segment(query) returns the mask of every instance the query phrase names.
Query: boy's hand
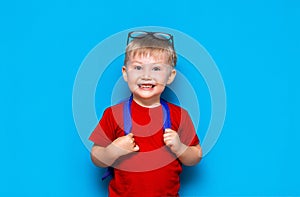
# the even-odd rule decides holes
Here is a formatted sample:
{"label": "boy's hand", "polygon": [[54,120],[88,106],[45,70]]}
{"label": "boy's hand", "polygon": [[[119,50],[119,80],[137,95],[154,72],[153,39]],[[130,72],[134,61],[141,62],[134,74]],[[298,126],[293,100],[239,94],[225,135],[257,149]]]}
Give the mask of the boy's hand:
{"label": "boy's hand", "polygon": [[163,136],[164,142],[171,150],[177,156],[178,156],[183,152],[186,147],[183,143],[181,143],[178,133],[176,131],[169,129],[165,129],[165,132]]}
{"label": "boy's hand", "polygon": [[138,151],[139,149],[138,145],[136,145],[134,140],[133,135],[134,134],[130,133],[128,135],[120,137],[113,141],[111,145],[113,145],[116,149],[115,148],[115,152],[120,158],[120,156],[129,154],[130,153]]}

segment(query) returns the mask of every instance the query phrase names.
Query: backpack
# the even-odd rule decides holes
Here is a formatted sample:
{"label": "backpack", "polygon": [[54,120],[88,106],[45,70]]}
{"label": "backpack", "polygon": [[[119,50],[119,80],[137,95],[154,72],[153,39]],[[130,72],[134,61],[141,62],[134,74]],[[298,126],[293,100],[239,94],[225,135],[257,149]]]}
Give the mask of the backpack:
{"label": "backpack", "polygon": [[[133,95],[131,95],[125,102],[124,100],[123,111],[124,130],[125,135],[129,134],[131,131],[132,127],[131,110],[131,106],[133,99]],[[163,119],[164,117],[163,126],[163,130],[168,129],[166,128],[171,128],[170,110],[166,100],[165,102],[165,100],[161,98],[160,101],[163,111]],[[113,167],[108,167],[102,177],[102,181],[109,177],[109,176],[113,176],[113,171],[114,173]]]}

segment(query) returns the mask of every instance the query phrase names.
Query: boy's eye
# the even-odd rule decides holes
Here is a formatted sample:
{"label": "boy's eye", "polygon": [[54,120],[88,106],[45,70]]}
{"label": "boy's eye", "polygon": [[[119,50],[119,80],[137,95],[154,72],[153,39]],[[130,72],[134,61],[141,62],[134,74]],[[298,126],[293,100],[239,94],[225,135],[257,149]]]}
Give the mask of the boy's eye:
{"label": "boy's eye", "polygon": [[136,70],[142,70],[142,66],[141,66],[138,65],[133,68]]}
{"label": "boy's eye", "polygon": [[152,69],[155,71],[160,71],[161,70],[160,67],[153,67]]}

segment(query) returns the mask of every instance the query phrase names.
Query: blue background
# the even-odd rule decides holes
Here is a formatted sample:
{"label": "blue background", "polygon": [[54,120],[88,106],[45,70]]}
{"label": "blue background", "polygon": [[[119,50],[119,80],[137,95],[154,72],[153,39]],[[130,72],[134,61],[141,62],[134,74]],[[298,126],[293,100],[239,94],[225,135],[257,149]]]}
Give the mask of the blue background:
{"label": "blue background", "polygon": [[72,114],[72,90],[77,71],[88,52],[102,40],[115,33],[132,27],[153,25],[167,27],[179,30],[193,37],[205,47],[212,56],[220,69],[226,87],[227,99],[227,112],[225,124],[221,135],[216,145],[198,166],[184,169],[181,192],[182,196],[267,196],[300,196],[299,144],[300,138],[298,122],[299,116],[299,65],[300,40],[299,36],[300,2],[295,0],[212,1],[130,1],[126,2],[92,1],[18,1],[0,2],[0,85],[1,89],[0,106],[1,115],[0,120],[0,196],[105,196],[107,183],[100,182],[101,171],[91,163],[88,151],[82,143],[76,130]]}

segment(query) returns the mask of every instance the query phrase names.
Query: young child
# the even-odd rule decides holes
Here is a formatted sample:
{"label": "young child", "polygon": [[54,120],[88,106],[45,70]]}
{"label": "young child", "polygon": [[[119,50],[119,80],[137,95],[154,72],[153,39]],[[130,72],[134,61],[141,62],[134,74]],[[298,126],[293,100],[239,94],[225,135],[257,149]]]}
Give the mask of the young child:
{"label": "young child", "polygon": [[174,46],[173,36],[169,34],[160,32],[130,32],[128,35],[124,65],[122,68],[123,79],[127,82],[132,95],[128,101],[110,107],[106,109],[99,123],[91,135],[89,139],[95,143],[91,151],[91,157],[94,164],[101,167],[113,167],[114,174],[109,185],[109,196],[114,197],[124,197],[128,196],[133,197],[150,196],[148,197],[179,196],[180,180],[179,176],[182,170],[182,164],[189,166],[197,164],[200,160],[202,156],[201,148],[192,121],[186,110],[180,107],[162,100],[161,95],[167,85],[173,82],[176,75],[175,67],[177,58]]}

